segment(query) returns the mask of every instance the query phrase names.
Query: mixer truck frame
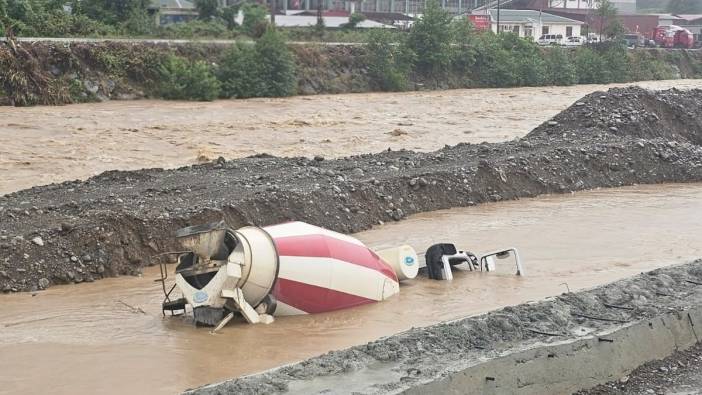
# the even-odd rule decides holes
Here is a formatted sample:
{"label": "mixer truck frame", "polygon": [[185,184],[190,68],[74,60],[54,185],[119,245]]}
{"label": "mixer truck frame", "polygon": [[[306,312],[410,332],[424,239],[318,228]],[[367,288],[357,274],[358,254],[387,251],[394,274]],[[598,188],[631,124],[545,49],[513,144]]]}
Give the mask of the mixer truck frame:
{"label": "mixer truck frame", "polygon": [[[196,325],[215,326],[214,332],[219,330],[239,313],[250,324],[273,322],[275,316],[310,314],[339,310],[382,301],[399,294],[401,282],[414,279],[422,269],[431,280],[453,280],[452,270],[489,271],[496,270],[496,259],[514,258],[517,276],[525,274],[517,248],[509,248],[478,255],[457,249],[453,244],[437,244],[426,250],[424,263],[420,262],[416,251],[408,245],[377,251],[372,250],[353,237],[301,222],[291,222],[265,227],[249,226],[237,229],[228,228],[224,221],[185,228],[176,232],[176,238],[184,250],[160,255],[157,257],[176,256],[175,284],[167,290],[168,268],[164,259],[158,259],[165,298],[162,304],[164,314],[178,315],[191,311]],[[174,293],[182,295],[176,299]]]}

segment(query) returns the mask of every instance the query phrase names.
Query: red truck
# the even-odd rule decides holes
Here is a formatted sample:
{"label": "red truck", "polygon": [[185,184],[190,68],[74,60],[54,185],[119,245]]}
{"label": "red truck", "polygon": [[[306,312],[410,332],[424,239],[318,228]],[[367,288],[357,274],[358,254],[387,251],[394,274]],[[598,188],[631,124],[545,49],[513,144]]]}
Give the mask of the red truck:
{"label": "red truck", "polygon": [[654,30],[653,39],[656,45],[666,48],[694,48],[694,36],[688,29],[673,25],[663,25],[658,27]]}

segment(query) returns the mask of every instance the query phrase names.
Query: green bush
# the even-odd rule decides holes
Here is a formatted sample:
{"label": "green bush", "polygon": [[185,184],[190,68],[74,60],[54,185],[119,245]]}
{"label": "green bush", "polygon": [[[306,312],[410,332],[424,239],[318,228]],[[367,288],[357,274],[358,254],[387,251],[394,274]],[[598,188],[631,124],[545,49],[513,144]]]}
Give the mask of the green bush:
{"label": "green bush", "polygon": [[218,74],[218,78],[221,82],[222,88],[222,96],[229,98],[246,98],[259,96],[263,82],[260,80],[260,76],[258,71],[257,56],[254,45],[246,44],[236,44],[225,53],[220,63]]}
{"label": "green bush", "polygon": [[561,48],[549,48],[545,50],[546,71],[545,82],[551,85],[572,85],[578,83],[578,79],[577,68],[568,55],[568,51]]}
{"label": "green bush", "polygon": [[135,10],[130,13],[125,21],[120,24],[122,31],[131,36],[144,36],[153,35],[157,29],[154,19],[145,12],[139,10]]}
{"label": "green bush", "polygon": [[218,11],[219,4],[219,0],[194,0],[195,7],[198,13],[198,18],[205,21],[208,21],[219,16],[219,9]]}
{"label": "green bush", "polygon": [[177,38],[229,38],[231,33],[223,23],[219,21],[208,21],[194,20],[190,22],[170,24],[161,28],[160,36],[163,37],[176,39]]}
{"label": "green bush", "polygon": [[219,96],[220,88],[220,83],[211,72],[209,67],[205,62],[199,61],[190,62],[184,59],[171,55],[164,60],[159,69],[159,77],[157,93],[163,98],[171,100],[190,100],[209,101],[213,100]]}
{"label": "green bush", "polygon": [[71,15],[61,10],[54,10],[43,15],[44,23],[38,25],[36,33],[42,36],[51,37],[71,37],[102,36],[113,35],[117,32],[114,27],[89,18],[84,15]]}
{"label": "green bush", "polygon": [[657,58],[649,51],[631,51],[629,55],[630,73],[630,79],[634,81],[653,80],[672,79],[676,76],[672,66]]}
{"label": "green bush", "polygon": [[296,93],[297,83],[294,59],[281,34],[272,29],[268,29],[254,45],[240,44],[235,46],[227,52],[221,62],[218,75],[223,87],[223,96],[240,98],[253,97],[276,97],[291,96]]}
{"label": "green bush", "polygon": [[238,27],[236,20],[239,12],[240,6],[238,5],[232,5],[234,6],[229,6],[221,8],[221,17],[224,22],[229,30],[233,30]]}
{"label": "green bush", "polygon": [[519,78],[517,74],[517,65],[513,56],[509,51],[502,47],[501,42],[497,36],[490,32],[478,35],[474,42],[476,53],[473,79],[478,82],[481,86],[490,87],[505,87],[514,86],[519,83]]}
{"label": "green bush", "polygon": [[519,38],[516,34],[510,33],[503,33],[499,35],[501,47],[510,54],[513,59],[515,69],[514,71],[517,81],[516,85],[525,86],[539,86],[545,84],[546,64],[538,45],[533,42]]}
{"label": "green bush", "polygon": [[451,62],[452,71],[464,74],[471,73],[474,69],[476,63],[476,59],[478,55],[477,46],[476,33],[473,29],[472,25],[466,21],[460,21],[458,20],[451,23],[451,32],[453,39],[454,45],[452,45]]}
{"label": "green bush", "polygon": [[603,76],[602,83],[626,82],[630,80],[628,51],[625,45],[621,44],[617,45],[612,45],[605,49],[601,54],[604,65],[602,76]]}
{"label": "green bush", "polygon": [[268,29],[256,43],[255,48],[258,58],[259,66],[261,70],[260,78],[264,81],[265,85],[261,96],[279,97],[286,96],[291,96],[296,93],[297,83],[295,71],[295,62],[289,49],[283,37],[273,29]]}
{"label": "green bush", "polygon": [[384,91],[402,91],[407,89],[408,81],[408,73],[411,66],[406,58],[404,58],[400,52],[401,48],[394,44],[389,33],[382,29],[377,29],[371,33],[366,44],[368,72],[372,85],[377,89]]}
{"label": "green bush", "polygon": [[363,22],[367,18],[362,14],[358,13],[354,13],[349,16],[349,22],[342,25],[342,28],[347,29],[355,29],[359,23]]}
{"label": "green bush", "polygon": [[256,38],[261,37],[265,32],[269,24],[268,15],[268,10],[264,7],[258,4],[252,3],[247,3],[242,7],[243,19],[241,28],[243,32],[251,37]]}
{"label": "green bush", "polygon": [[594,50],[588,47],[581,47],[576,50],[576,54],[574,60],[576,67],[579,83],[586,84],[604,83],[608,77],[604,74],[607,66],[601,56]]}

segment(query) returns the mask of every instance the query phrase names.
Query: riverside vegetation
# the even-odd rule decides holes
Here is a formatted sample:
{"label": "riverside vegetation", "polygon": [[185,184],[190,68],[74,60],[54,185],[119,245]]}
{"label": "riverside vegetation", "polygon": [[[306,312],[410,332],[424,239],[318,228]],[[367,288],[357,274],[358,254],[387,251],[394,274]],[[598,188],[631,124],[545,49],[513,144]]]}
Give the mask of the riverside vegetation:
{"label": "riverside vegetation", "polygon": [[[422,19],[418,20],[407,33],[400,34],[382,28],[365,33],[365,45],[351,46],[292,45],[286,42],[286,32],[268,26],[259,6],[244,6],[245,21],[237,28],[245,30],[256,39],[231,45],[196,43],[175,46],[140,43],[54,44],[8,42],[0,46],[0,100],[11,105],[57,104],[102,100],[110,97],[125,98],[151,97],[184,100],[213,100],[217,98],[278,97],[302,94],[461,88],[565,85],[698,77],[702,75],[702,58],[696,51],[630,50],[616,41],[576,48],[541,48],[533,42],[508,33],[475,32],[468,22],[455,20],[434,1],[429,1]],[[0,0],[1,7],[11,0]]]}

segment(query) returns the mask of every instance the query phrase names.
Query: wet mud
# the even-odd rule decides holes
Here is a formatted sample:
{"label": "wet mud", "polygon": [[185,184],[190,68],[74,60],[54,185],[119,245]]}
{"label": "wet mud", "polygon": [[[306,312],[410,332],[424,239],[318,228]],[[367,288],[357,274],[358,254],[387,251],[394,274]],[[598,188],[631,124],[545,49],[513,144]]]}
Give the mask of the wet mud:
{"label": "wet mud", "polygon": [[238,320],[214,336],[205,328],[195,328],[189,317],[161,317],[160,305],[163,297],[156,268],[146,268],[140,277],[111,278],[90,284],[57,286],[43,292],[0,295],[0,370],[3,374],[2,394],[49,392],[59,394],[99,392],[105,394],[130,392],[139,393],[170,394],[209,383],[265,370],[328,352],[358,345],[407,330],[558,295],[569,289],[574,292],[702,255],[702,222],[697,219],[702,210],[702,184],[666,184],[580,192],[485,204],[471,207],[420,214],[353,235],[376,249],[408,242],[420,251],[435,242],[448,241],[478,253],[506,246],[518,247],[526,265],[527,277],[514,277],[512,265],[501,266],[497,272],[486,274],[458,272],[452,283],[419,279],[403,284],[400,295],[385,302],[348,310],[304,317],[281,317],[271,326],[250,326]]}

